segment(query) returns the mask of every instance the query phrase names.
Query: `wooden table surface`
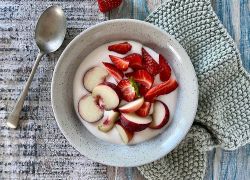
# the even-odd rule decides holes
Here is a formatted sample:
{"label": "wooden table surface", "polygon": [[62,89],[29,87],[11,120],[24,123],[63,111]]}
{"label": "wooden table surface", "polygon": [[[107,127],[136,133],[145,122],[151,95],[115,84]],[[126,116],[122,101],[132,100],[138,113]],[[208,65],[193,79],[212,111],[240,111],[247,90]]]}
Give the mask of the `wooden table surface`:
{"label": "wooden table surface", "polygon": [[[98,12],[96,0],[48,0],[44,1],[40,0],[0,0],[0,83],[1,87],[0,106],[1,104],[0,113],[0,179],[8,179],[12,178],[23,179],[36,179],[40,177],[50,179],[54,177],[65,177],[65,174],[69,176],[76,172],[84,179],[108,179],[115,179],[116,169],[113,167],[107,167],[93,162],[78,154],[68,143],[59,130],[54,119],[50,104],[50,83],[53,69],[60,54],[62,49],[53,54],[46,56],[39,66],[39,68],[31,87],[30,92],[21,115],[21,128],[16,131],[11,131],[5,127],[6,118],[9,111],[14,106],[15,100],[20,92],[32,66],[37,50],[31,35],[34,31],[34,27],[39,14],[47,7],[53,4],[58,4],[67,10],[68,25],[69,29],[63,47],[82,30],[107,19],[126,18],[131,18],[143,20],[147,17],[149,13],[166,0],[124,0],[123,6],[104,15]],[[250,71],[250,15],[249,11],[250,7],[250,0],[212,0],[213,7],[222,22],[237,44],[240,50],[243,63],[248,72]],[[233,151],[225,151],[218,148],[208,153],[207,172],[205,178],[207,180],[217,179],[234,180],[250,180],[250,144]],[[118,168],[116,180],[140,180],[144,179],[140,174],[136,168]],[[66,161],[69,165],[64,167]],[[8,88],[9,91],[2,91]],[[15,141],[15,144],[9,141]],[[39,173],[43,173],[41,177]],[[9,59],[13,61],[6,61]]]}
{"label": "wooden table surface", "polygon": [[[250,10],[250,1],[246,0],[212,0],[212,4],[215,11],[221,21],[235,41],[240,51],[244,67],[246,68],[249,73],[250,69]],[[237,150],[233,151],[226,151],[218,148],[208,153],[207,171],[205,176],[205,180],[250,180],[250,146],[249,144],[243,147],[242,147]],[[109,19],[124,18],[130,18],[139,19],[143,20],[153,10],[167,0],[135,0],[125,1],[126,4],[121,8],[117,10],[112,11],[109,15]],[[117,179],[129,179],[139,180],[144,179],[140,174],[136,168],[119,168],[118,171]],[[114,177],[115,169],[114,168],[110,168],[109,176],[112,180],[113,175]]]}

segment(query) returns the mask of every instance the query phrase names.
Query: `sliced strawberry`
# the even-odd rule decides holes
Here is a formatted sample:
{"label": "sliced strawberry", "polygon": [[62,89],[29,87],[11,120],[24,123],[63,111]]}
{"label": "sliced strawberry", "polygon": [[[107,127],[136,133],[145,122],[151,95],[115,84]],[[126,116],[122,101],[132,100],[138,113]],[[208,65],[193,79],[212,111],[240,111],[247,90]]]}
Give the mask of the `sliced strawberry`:
{"label": "sliced strawberry", "polygon": [[156,62],[144,48],[142,48],[143,65],[143,66],[151,75],[155,76],[156,74],[160,73],[161,69],[160,65]]}
{"label": "sliced strawberry", "polygon": [[149,112],[150,112],[151,104],[152,103],[148,102],[145,101],[141,107],[136,111],[136,114],[142,117],[144,117],[148,116]]}
{"label": "sliced strawberry", "polygon": [[145,86],[147,89],[151,89],[150,88],[152,85],[154,81],[154,79],[147,71],[142,69],[143,70],[138,70],[133,73],[132,76],[135,81],[141,85]]}
{"label": "sliced strawberry", "polygon": [[111,51],[117,52],[117,53],[121,54],[125,54],[130,51],[132,47],[131,44],[130,44],[127,42],[122,42],[124,43],[115,44],[108,46],[108,50]]}
{"label": "sliced strawberry", "polygon": [[148,89],[145,87],[141,85],[139,89],[140,94],[141,96],[145,96],[149,89]]}
{"label": "sliced strawberry", "polygon": [[111,10],[117,7],[121,4],[122,0],[97,0],[98,2],[99,8],[101,12],[106,12]]}
{"label": "sliced strawberry", "polygon": [[109,73],[117,82],[121,81],[124,76],[123,72],[116,68],[117,67],[113,65],[113,64],[105,62],[102,62],[104,65],[106,69]]}
{"label": "sliced strawberry", "polygon": [[129,62],[124,60],[124,59],[121,58],[116,56],[110,55],[109,56],[111,60],[119,70],[126,71],[127,70],[129,66]]}
{"label": "sliced strawberry", "polygon": [[142,63],[142,56],[140,54],[136,53],[132,53],[125,57],[123,59],[129,62],[129,67],[133,68],[134,69],[141,69],[143,68]]}
{"label": "sliced strawberry", "polygon": [[118,86],[119,90],[120,88],[121,95],[124,100],[129,102],[134,100],[137,95],[138,97],[138,87],[136,87],[136,84],[130,79],[124,79],[120,81],[117,86]]}
{"label": "sliced strawberry", "polygon": [[125,76],[129,78],[129,77],[133,77],[134,73],[135,72],[128,72],[130,73],[126,73]]}
{"label": "sliced strawberry", "polygon": [[145,96],[145,99],[151,102],[152,101],[158,96],[162,95],[167,94],[173,91],[178,87],[178,83],[173,79],[169,79],[168,81],[164,82],[161,83],[155,86],[148,91]]}
{"label": "sliced strawberry", "polygon": [[164,57],[160,54],[159,55],[159,63],[162,69],[162,71],[160,73],[160,80],[163,81],[168,81],[170,79],[171,75],[171,68]]}
{"label": "sliced strawberry", "polygon": [[154,81],[154,79],[146,70],[140,69],[142,70],[138,70],[134,72],[130,72],[125,74],[126,77],[133,77],[134,80],[138,83],[143,86],[147,89],[151,89],[150,88],[152,85]]}

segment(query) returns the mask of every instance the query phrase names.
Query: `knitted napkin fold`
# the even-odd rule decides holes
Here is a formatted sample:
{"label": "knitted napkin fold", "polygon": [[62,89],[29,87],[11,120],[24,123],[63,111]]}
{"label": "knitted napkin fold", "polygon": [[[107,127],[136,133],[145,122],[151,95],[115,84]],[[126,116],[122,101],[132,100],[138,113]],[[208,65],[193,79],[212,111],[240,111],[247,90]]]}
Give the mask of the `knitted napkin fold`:
{"label": "knitted napkin fold", "polygon": [[190,57],[196,72],[198,78],[199,90],[199,103],[197,112],[193,126],[184,140],[170,153],[163,158],[152,163],[139,167],[138,168],[145,177],[152,180],[161,179],[175,180],[186,179],[203,179],[206,168],[207,151],[218,146],[228,150],[232,150],[249,143],[250,135],[250,76],[242,66],[239,52],[236,46],[224,27],[220,22],[212,8],[209,0],[169,0],[147,17],[146,21],[159,27],[175,37],[185,49]]}

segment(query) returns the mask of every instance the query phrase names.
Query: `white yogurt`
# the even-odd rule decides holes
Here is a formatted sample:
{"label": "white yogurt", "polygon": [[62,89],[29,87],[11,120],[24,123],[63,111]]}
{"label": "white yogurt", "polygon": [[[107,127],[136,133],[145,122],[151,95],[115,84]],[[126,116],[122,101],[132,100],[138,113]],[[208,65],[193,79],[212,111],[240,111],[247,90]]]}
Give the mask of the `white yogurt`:
{"label": "white yogurt", "polygon": [[[86,71],[92,67],[97,66],[101,66],[104,68],[102,62],[111,62],[108,55],[113,55],[123,57],[127,55],[131,53],[137,53],[141,54],[142,44],[132,41],[128,41],[132,46],[132,50],[128,52],[128,54],[122,55],[114,52],[108,51],[108,45],[118,43],[125,41],[118,41],[116,42],[108,43],[101,46],[97,48],[88,55],[82,62],[76,72],[73,85],[73,89],[74,107],[78,116],[81,121],[90,132],[95,136],[105,141],[117,144],[124,144],[122,140],[119,135],[118,131],[114,128],[106,133],[99,131],[97,127],[101,120],[95,123],[90,123],[85,121],[79,116],[78,111],[78,107],[77,107],[79,99],[84,95],[88,93],[85,89],[82,82],[83,77]],[[157,99],[161,100],[168,106],[170,113],[170,118],[169,123],[162,128],[157,130],[155,130],[148,128],[142,131],[135,133],[133,139],[128,144],[136,144],[150,139],[156,136],[165,130],[171,123],[175,109],[178,90],[172,91],[172,93],[158,97]],[[153,58],[158,62],[159,56],[158,54],[149,48],[144,47]],[[159,75],[157,75],[154,84],[160,83]],[[111,77],[106,80],[117,84],[114,79]],[[176,79],[172,70],[172,78]],[[105,116],[107,116],[108,112],[105,112]]]}

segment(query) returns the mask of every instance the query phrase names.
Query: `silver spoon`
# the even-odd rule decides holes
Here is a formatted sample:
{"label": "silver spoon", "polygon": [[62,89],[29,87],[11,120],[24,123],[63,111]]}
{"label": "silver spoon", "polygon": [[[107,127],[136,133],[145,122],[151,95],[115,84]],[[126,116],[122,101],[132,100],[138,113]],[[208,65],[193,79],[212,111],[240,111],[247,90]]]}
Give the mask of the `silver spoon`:
{"label": "silver spoon", "polygon": [[40,51],[37,57],[34,65],[32,69],[31,73],[21,94],[12,112],[9,116],[7,122],[7,126],[11,128],[16,128],[18,124],[19,120],[19,116],[23,106],[26,95],[27,97],[28,90],[33,78],[36,71],[38,65],[42,57],[46,54],[56,51],[61,45],[64,39],[66,32],[66,18],[62,9],[58,6],[52,6],[48,8],[47,8],[40,17],[37,23],[35,33],[35,37],[36,43]]}

